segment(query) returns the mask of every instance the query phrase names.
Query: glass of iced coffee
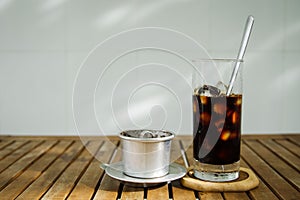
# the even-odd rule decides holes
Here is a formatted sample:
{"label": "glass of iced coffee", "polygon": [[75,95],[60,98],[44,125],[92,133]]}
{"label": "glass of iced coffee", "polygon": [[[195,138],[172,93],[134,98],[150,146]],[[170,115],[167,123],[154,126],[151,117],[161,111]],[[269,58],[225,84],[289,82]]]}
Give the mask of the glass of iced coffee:
{"label": "glass of iced coffee", "polygon": [[[194,61],[195,72],[193,74],[193,145],[194,167],[194,176],[200,179],[208,181],[221,182],[234,180],[239,177],[240,155],[241,133],[242,105],[242,61],[231,59],[214,59],[210,60],[200,60]],[[236,62],[240,62],[240,68],[232,89],[229,94],[226,95],[231,76]]]}

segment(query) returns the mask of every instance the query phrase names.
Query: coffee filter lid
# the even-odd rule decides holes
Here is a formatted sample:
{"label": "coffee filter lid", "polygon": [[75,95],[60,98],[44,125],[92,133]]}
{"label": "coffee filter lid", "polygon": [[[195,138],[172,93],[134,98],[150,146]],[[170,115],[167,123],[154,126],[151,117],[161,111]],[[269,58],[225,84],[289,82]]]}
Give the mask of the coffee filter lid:
{"label": "coffee filter lid", "polygon": [[121,132],[119,136],[120,138],[128,140],[140,141],[147,142],[156,142],[160,141],[171,140],[173,137],[174,139],[174,134],[168,131],[162,130],[156,130],[142,129],[140,130],[129,130]]}

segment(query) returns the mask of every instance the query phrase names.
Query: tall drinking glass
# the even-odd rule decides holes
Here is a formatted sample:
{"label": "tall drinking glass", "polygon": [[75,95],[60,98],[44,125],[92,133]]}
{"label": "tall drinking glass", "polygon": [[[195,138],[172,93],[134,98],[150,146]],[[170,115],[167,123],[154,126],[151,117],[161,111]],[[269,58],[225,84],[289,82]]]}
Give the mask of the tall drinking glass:
{"label": "tall drinking glass", "polygon": [[[199,60],[194,62],[195,67],[192,84],[194,90],[193,93],[193,145],[194,167],[194,174],[197,178],[208,181],[222,182],[234,180],[239,177],[240,157],[241,130],[242,108],[242,72],[243,64],[242,60],[226,59],[213,59],[209,60]],[[230,95],[226,96],[228,85],[236,62],[240,62],[240,68],[232,89]]]}

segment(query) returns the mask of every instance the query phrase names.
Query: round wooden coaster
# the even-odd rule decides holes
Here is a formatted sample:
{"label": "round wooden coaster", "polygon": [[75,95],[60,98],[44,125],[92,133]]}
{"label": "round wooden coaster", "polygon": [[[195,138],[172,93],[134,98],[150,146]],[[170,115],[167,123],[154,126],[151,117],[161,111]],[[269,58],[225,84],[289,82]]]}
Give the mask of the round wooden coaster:
{"label": "round wooden coaster", "polygon": [[193,169],[189,170],[187,174],[181,180],[181,184],[186,187],[194,190],[208,192],[231,192],[235,191],[236,192],[241,191],[239,192],[251,190],[259,185],[259,181],[254,173],[251,169],[241,167],[240,170],[239,178],[237,180],[226,182],[210,182],[201,180],[194,177],[194,174]]}

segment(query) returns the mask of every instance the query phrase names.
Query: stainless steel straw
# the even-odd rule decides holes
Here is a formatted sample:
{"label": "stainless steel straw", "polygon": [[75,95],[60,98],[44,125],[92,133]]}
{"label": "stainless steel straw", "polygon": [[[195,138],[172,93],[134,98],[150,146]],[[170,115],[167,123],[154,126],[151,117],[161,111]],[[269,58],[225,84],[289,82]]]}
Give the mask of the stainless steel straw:
{"label": "stainless steel straw", "polygon": [[242,61],[244,56],[245,52],[249,39],[254,21],[254,17],[250,15],[247,20],[245,27],[243,36],[238,54],[234,69],[229,83],[227,93],[226,91],[226,96],[229,96],[232,90],[234,82],[237,76],[241,61]]}

